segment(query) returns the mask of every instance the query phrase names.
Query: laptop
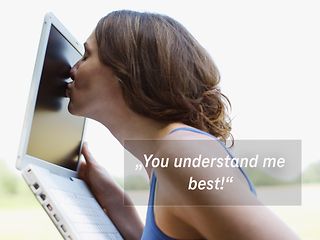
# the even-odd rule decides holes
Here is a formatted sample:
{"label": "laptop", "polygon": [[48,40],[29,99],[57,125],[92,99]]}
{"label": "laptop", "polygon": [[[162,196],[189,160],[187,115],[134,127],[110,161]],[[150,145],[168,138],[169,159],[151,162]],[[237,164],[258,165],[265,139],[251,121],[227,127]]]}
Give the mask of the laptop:
{"label": "laptop", "polygon": [[44,19],[28,101],[17,160],[16,168],[21,171],[25,181],[64,239],[74,240],[83,239],[93,239],[97,240],[112,239],[123,239],[119,232],[97,202],[84,181],[78,178],[77,173],[86,122],[85,118],[71,115],[67,108],[69,100],[65,95],[65,88],[69,80],[69,72],[72,66],[83,56],[83,46],[78,42],[52,13],[47,13]]}

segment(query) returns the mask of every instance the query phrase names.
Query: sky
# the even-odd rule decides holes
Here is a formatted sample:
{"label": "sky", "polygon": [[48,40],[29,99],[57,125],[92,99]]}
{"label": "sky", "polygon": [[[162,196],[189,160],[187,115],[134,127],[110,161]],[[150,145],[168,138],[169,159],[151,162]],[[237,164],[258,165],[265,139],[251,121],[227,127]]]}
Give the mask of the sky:
{"label": "sky", "polygon": [[[47,0],[39,1],[19,1],[13,0],[0,3],[1,58],[0,93],[0,160],[4,160],[10,168],[14,168],[31,80],[40,36],[43,18],[46,12],[53,12],[74,36],[81,42],[85,42],[99,19],[114,10],[127,9],[162,13],[171,16],[183,24],[210,53],[221,73],[221,87],[232,103],[232,116],[233,134],[236,139],[302,139],[302,166],[306,167],[309,163],[320,159],[320,145],[317,136],[320,132],[320,115],[319,111],[320,97],[320,75],[319,71],[320,55],[320,16],[317,1],[306,0],[292,1],[284,0],[278,1],[274,0],[210,1],[80,1]],[[122,168],[123,150],[105,127],[95,121],[89,121],[86,137],[93,155],[114,175],[120,175]]]}

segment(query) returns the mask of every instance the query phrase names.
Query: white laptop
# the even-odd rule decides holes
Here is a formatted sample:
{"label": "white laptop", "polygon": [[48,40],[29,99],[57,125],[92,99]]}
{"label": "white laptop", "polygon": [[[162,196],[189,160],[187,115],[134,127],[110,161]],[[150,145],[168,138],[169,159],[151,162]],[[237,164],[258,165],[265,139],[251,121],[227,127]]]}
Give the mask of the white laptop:
{"label": "white laptop", "polygon": [[123,239],[118,231],[97,202],[84,182],[76,176],[85,127],[85,118],[73,116],[67,110],[69,99],[65,97],[65,88],[68,81],[70,68],[82,57],[83,48],[51,12],[45,15],[29,96],[16,166],[21,171],[24,179],[61,234],[64,239],[90,239],[94,240],[107,239]]}

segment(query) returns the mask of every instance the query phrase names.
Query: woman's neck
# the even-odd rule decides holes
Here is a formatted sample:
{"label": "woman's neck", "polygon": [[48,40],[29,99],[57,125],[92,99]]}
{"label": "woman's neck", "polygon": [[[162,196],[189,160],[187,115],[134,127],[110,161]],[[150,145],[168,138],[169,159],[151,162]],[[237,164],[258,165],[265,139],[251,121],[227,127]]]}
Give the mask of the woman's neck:
{"label": "woman's neck", "polygon": [[[129,112],[129,114],[123,114],[126,112],[122,111],[121,113],[122,115],[115,116],[114,113],[112,117],[106,115],[104,120],[101,118],[97,120],[107,127],[114,137],[119,141],[121,145],[137,158],[141,161],[141,162],[145,167],[145,162],[143,158],[144,153],[151,152],[156,154],[159,141],[152,141],[155,140],[161,140],[165,138],[170,132],[170,131],[176,127],[182,126],[185,124],[175,123],[165,123],[154,120],[140,115],[133,112]],[[145,168],[150,176],[152,168]]]}

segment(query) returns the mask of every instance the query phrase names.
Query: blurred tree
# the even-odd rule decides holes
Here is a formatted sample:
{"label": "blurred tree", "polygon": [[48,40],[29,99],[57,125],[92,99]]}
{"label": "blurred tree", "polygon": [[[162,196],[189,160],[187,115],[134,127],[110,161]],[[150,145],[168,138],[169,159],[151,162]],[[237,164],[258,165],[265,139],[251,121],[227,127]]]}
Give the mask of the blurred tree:
{"label": "blurred tree", "polygon": [[272,176],[263,171],[264,170],[253,168],[243,168],[243,170],[247,173],[250,178],[250,179],[254,184],[256,186],[266,186],[285,185],[296,184],[301,182],[301,178],[300,177],[294,178],[296,179],[286,180],[280,179]]}
{"label": "blurred tree", "polygon": [[138,175],[128,175],[130,176],[126,176],[124,180],[124,189],[127,190],[145,190],[149,189],[149,184],[145,177]]}
{"label": "blurred tree", "polygon": [[319,183],[320,181],[320,161],[315,161],[317,162],[312,163],[307,167],[303,173],[302,178],[303,183],[308,183],[315,182]]}

